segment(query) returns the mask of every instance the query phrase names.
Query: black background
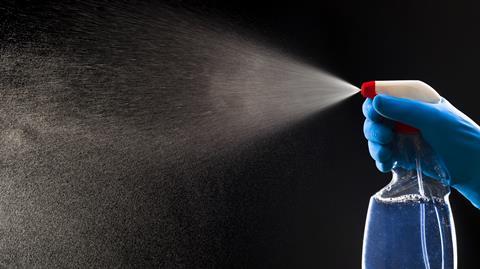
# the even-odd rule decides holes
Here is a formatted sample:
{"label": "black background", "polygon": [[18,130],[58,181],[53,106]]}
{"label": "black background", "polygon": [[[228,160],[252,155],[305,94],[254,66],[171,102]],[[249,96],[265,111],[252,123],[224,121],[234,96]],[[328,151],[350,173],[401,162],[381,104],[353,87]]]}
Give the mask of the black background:
{"label": "black background", "polygon": [[[284,131],[244,148],[233,155],[211,160],[208,164],[188,171],[174,172],[167,181],[174,186],[177,205],[171,207],[180,213],[173,214],[173,232],[154,228],[169,221],[144,212],[137,213],[148,220],[139,220],[139,227],[123,250],[124,266],[182,268],[360,268],[363,229],[369,197],[387,183],[390,176],[379,173],[369,155],[362,131],[361,97],[357,94],[322,113],[312,116]],[[455,105],[478,122],[480,114],[477,104],[478,63],[480,59],[479,4],[457,1],[442,3],[438,1],[340,1],[303,3],[299,1],[282,2],[216,1],[168,1],[169,5],[201,14],[206,17],[224,20],[252,30],[272,43],[326,70],[355,85],[368,80],[399,79],[420,79],[430,84]],[[451,199],[457,230],[459,268],[478,268],[480,259],[477,255],[480,244],[480,212],[453,190]],[[223,195],[205,192],[196,200],[189,200],[182,188],[174,185],[186,175],[198,185],[222,181],[227,181]],[[201,216],[204,226],[196,225],[196,213],[183,203],[194,204],[205,200],[211,208],[204,211],[215,216]],[[28,8],[32,2],[26,1],[18,4],[18,9],[28,11],[24,17],[13,16],[22,24],[38,12],[45,14],[42,4],[40,11]],[[163,186],[158,185],[148,191],[148,204],[156,214],[154,201]],[[40,16],[32,32],[52,30],[40,26],[44,20]],[[160,172],[139,170],[147,180]],[[58,26],[70,15],[66,14],[62,19],[48,21]],[[94,266],[99,258],[86,263]],[[149,1],[149,5],[156,6],[156,1]],[[149,230],[141,230],[147,224]],[[18,32],[14,26],[11,31]],[[123,240],[115,237],[116,242]]]}

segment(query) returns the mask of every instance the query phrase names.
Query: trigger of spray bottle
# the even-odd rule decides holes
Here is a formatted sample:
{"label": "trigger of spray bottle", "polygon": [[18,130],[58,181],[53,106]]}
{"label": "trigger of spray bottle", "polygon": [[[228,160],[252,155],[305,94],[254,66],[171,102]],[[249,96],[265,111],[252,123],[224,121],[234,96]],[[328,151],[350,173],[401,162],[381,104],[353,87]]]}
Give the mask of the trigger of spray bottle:
{"label": "trigger of spray bottle", "polygon": [[[424,82],[417,80],[394,80],[390,81],[374,81],[364,82],[361,87],[361,93],[364,97],[373,99],[378,94],[384,94],[396,97],[411,99],[431,103],[437,103],[441,101],[441,97],[434,89]],[[398,122],[397,122],[395,127],[397,132],[408,133],[418,133],[419,130],[411,126]]]}

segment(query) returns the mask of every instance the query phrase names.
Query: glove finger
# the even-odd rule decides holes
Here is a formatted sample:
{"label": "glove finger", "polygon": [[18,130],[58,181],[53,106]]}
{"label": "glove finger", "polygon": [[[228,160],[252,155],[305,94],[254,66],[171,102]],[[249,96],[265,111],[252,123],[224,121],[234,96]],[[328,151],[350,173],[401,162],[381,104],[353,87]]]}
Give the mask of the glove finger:
{"label": "glove finger", "polygon": [[367,98],[364,102],[362,106],[362,111],[365,117],[370,120],[380,122],[383,117],[375,110],[372,103],[373,103],[373,100],[371,98]]}
{"label": "glove finger", "polygon": [[362,111],[364,115],[367,119],[372,120],[372,121],[382,123],[389,127],[393,128],[396,124],[391,120],[382,116],[374,109],[373,105],[373,101],[371,98],[367,98],[364,102],[362,106]]}
{"label": "glove finger", "polygon": [[404,123],[420,129],[433,123],[438,114],[434,105],[424,102],[384,95],[377,95],[372,102],[374,109],[381,115],[392,120]]}
{"label": "glove finger", "polygon": [[392,141],[394,137],[394,133],[392,129],[381,123],[378,123],[368,119],[366,119],[364,123],[364,129],[363,127],[364,134],[367,140],[380,144],[387,144],[391,142]]}
{"label": "glove finger", "polygon": [[391,160],[387,160],[389,161],[383,162],[376,161],[376,166],[378,170],[384,173],[391,171],[393,164]]}
{"label": "glove finger", "polygon": [[370,154],[373,159],[380,162],[384,162],[390,160],[392,157],[392,152],[390,148],[386,145],[378,144],[371,141],[368,141],[368,145],[369,151]]}

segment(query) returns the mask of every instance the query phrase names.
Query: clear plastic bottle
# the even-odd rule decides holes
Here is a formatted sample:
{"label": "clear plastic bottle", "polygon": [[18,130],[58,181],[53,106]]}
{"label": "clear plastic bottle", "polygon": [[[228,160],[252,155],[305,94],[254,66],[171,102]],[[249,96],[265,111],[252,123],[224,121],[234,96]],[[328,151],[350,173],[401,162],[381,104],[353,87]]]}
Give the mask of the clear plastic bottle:
{"label": "clear plastic bottle", "polygon": [[398,133],[395,141],[394,157],[396,161],[394,165],[392,181],[388,185],[371,197],[367,217],[363,245],[362,268],[367,269],[415,269],[419,268],[432,269],[449,269],[456,268],[456,239],[453,219],[448,197],[451,190],[448,186],[449,176],[444,164],[418,133]]}

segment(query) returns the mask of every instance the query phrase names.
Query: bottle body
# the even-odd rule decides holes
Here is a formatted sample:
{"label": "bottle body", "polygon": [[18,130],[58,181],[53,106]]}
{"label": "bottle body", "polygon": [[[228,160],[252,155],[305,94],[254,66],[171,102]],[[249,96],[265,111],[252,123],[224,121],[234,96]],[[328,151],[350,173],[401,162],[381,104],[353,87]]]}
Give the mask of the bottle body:
{"label": "bottle body", "polygon": [[456,268],[456,241],[454,223],[448,198],[450,191],[448,185],[449,179],[448,172],[442,162],[418,134],[398,134],[394,151],[395,162],[392,181],[384,188],[371,197],[368,211],[364,237],[362,263],[362,268],[369,269],[399,269],[403,268],[414,269],[419,268],[434,269],[438,268],[445,269]]}
{"label": "bottle body", "polygon": [[454,227],[448,202],[440,202],[413,200],[407,199],[403,201],[385,202],[373,196],[370,201],[367,225],[364,238],[363,268],[370,269],[406,268],[410,269],[423,268],[439,268],[446,269],[456,268],[456,256]]}

